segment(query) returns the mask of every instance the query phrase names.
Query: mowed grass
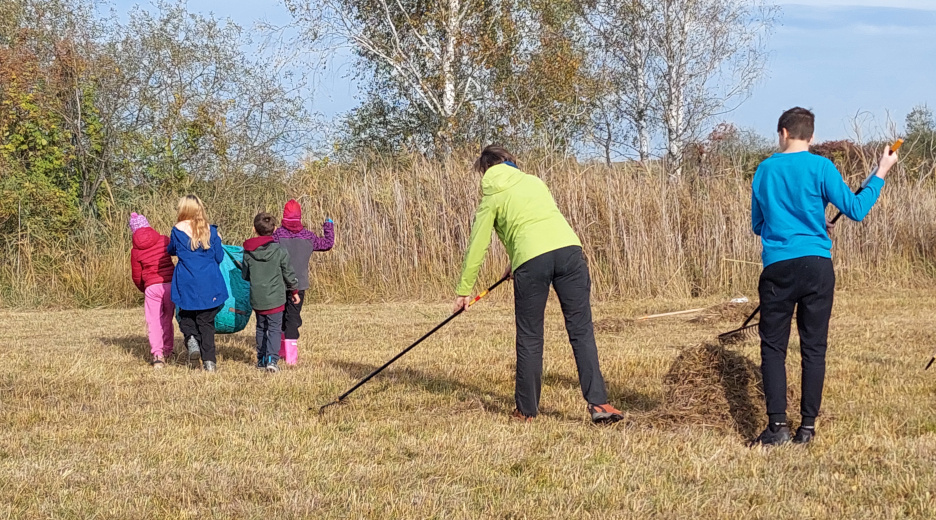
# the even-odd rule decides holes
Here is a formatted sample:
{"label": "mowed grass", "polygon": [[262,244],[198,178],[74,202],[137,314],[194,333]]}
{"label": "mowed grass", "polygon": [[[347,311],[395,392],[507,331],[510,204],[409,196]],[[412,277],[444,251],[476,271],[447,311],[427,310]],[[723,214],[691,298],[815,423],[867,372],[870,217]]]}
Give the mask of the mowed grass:
{"label": "mowed grass", "polygon": [[[936,370],[922,371],[936,345],[936,291],[884,294],[839,293],[833,318],[825,396],[817,443],[807,448],[751,449],[731,425],[665,424],[652,419],[666,407],[663,378],[680,351],[737,324],[733,321],[698,324],[683,318],[663,319],[598,334],[602,366],[613,402],[628,414],[628,420],[612,427],[593,427],[587,420],[557,302],[549,303],[542,414],[533,424],[512,423],[514,366],[512,306],[483,301],[339,405],[318,416],[317,410],[447,316],[448,304],[309,305],[305,310],[300,365],[271,376],[253,369],[253,330],[219,338],[220,372],[211,375],[173,363],[160,372],[150,369],[142,309],[0,313],[0,518],[926,518],[936,515]],[[654,301],[596,305],[596,320],[716,304],[717,300]],[[798,396],[798,352],[794,341],[787,367]],[[755,343],[730,348],[758,362]]]}

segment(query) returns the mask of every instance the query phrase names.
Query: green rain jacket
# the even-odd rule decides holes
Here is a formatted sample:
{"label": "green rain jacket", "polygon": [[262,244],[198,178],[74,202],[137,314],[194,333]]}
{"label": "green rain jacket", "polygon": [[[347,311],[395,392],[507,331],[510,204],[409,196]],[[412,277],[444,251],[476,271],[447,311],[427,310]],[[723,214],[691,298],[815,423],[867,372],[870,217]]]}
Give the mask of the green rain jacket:
{"label": "green rain jacket", "polygon": [[569,246],[581,246],[581,242],[558,208],[548,188],[542,180],[507,164],[499,164],[489,168],[483,176],[481,185],[483,197],[476,212],[459,282],[456,291],[458,296],[469,296],[475,284],[480,267],[491,241],[492,227],[504,245],[511,260],[511,266],[514,271],[529,260],[545,253]]}

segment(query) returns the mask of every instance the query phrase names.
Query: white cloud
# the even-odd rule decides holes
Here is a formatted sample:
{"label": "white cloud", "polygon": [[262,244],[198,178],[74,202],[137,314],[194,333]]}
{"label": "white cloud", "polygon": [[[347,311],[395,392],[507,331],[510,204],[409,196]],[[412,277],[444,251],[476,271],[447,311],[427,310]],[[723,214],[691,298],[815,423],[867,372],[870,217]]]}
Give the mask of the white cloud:
{"label": "white cloud", "polygon": [[893,8],[901,8],[927,10],[936,10],[936,0],[773,0],[777,3],[783,5],[789,5],[793,4],[826,7],[870,7]]}

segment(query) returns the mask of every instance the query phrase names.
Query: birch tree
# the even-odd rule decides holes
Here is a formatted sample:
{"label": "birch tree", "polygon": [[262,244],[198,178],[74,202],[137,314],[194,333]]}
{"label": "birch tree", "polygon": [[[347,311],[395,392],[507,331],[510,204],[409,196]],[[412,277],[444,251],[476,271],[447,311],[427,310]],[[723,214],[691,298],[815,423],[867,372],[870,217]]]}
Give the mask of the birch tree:
{"label": "birch tree", "polygon": [[778,10],[760,0],[661,0],[648,9],[651,41],[655,59],[651,60],[650,76],[656,84],[656,101],[661,113],[661,120],[666,142],[665,158],[668,170],[674,179],[681,178],[685,148],[713,117],[733,109],[749,95],[751,89],[763,73],[766,55],[765,43]]}
{"label": "birch tree", "polygon": [[503,3],[489,0],[323,0],[284,0],[295,20],[309,38],[318,40],[320,48],[349,45],[361,59],[356,75],[361,78],[369,74],[375,83],[399,96],[409,105],[430,116],[436,127],[437,144],[442,151],[450,150],[455,140],[458,121],[470,107],[471,101],[481,97],[484,72],[493,58],[500,53],[495,39],[485,38],[496,25],[502,14]]}
{"label": "birch tree", "polygon": [[[593,44],[593,65],[602,87],[597,93],[601,98],[602,110],[596,114],[596,126],[600,144],[604,150],[605,160],[610,166],[612,149],[621,146],[615,152],[626,155],[635,150],[641,161],[649,160],[651,153],[651,135],[656,116],[652,91],[655,87],[655,78],[651,69],[654,51],[652,39],[655,3],[636,0],[597,0],[586,16]],[[633,139],[625,139],[629,133]]]}
{"label": "birch tree", "polygon": [[652,155],[653,135],[661,134],[668,171],[675,178],[681,177],[685,147],[701,133],[714,117],[731,110],[746,99],[751,89],[763,73],[766,55],[765,44],[778,10],[761,0],[596,0],[586,14],[595,51],[594,68],[607,85],[601,102],[609,109],[599,115],[596,125],[601,136],[597,141],[605,148],[606,161],[610,161],[610,146],[622,145],[624,155],[635,152],[642,162]]}

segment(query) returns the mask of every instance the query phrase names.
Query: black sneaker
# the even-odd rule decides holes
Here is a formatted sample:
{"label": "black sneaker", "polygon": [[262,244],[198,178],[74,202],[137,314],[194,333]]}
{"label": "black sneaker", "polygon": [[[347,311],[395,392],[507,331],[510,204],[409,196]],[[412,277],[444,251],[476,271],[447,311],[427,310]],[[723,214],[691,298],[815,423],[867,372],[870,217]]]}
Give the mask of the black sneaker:
{"label": "black sneaker", "polygon": [[212,361],[204,361],[203,366],[204,370],[208,372],[215,372],[216,370],[216,363]]}
{"label": "black sneaker", "polygon": [[791,440],[791,435],[789,427],[784,423],[775,423],[768,426],[756,439],[751,442],[751,446],[755,446],[759,445],[766,446],[778,446],[786,443]]}
{"label": "black sneaker", "polygon": [[255,368],[259,370],[263,370],[267,367],[266,357],[259,357],[258,355],[258,358],[257,363]]}
{"label": "black sneaker", "polygon": [[269,360],[265,368],[267,372],[274,373],[278,372],[279,368],[277,363],[278,362],[271,359],[272,360]]}
{"label": "black sneaker", "polygon": [[800,426],[792,440],[793,444],[808,444],[812,441],[816,434],[815,427],[808,427]]}

